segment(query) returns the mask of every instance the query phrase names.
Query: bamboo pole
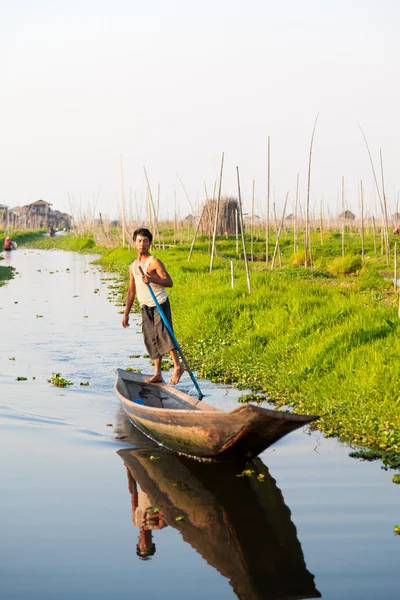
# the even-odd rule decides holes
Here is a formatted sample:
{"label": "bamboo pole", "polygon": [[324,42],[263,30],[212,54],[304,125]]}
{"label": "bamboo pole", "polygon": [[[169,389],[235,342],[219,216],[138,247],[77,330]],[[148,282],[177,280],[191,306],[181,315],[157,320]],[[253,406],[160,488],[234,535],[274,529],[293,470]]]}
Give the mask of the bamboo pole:
{"label": "bamboo pole", "polygon": [[269,259],[269,230],[270,224],[269,220],[270,202],[270,136],[268,136],[268,175],[267,192],[266,215],[266,226],[265,230],[266,244],[266,265],[268,265]]}
{"label": "bamboo pole", "polygon": [[121,205],[122,227],[122,243],[124,247],[125,245],[125,209],[124,194],[123,175],[123,171],[122,154],[120,154],[120,166],[121,198]]}
{"label": "bamboo pole", "polygon": [[361,180],[360,182],[360,195],[361,217],[361,235],[362,257],[362,261],[364,261],[365,251],[365,241],[364,220],[364,208],[363,189],[363,185]]}
{"label": "bamboo pole", "polygon": [[394,290],[396,293],[397,289],[397,243],[395,243],[394,246]]}
{"label": "bamboo pole", "polygon": [[[159,239],[158,227],[157,216],[154,203],[150,185],[147,174],[146,168],[144,167],[143,167],[145,175],[149,197],[150,202],[149,207],[150,205],[150,216],[151,214],[151,209],[154,217],[154,229]],[[151,216],[150,219],[151,221]]]}
{"label": "bamboo pole", "polygon": [[177,227],[177,219],[176,200],[176,189],[174,189],[174,246],[176,246]]}
{"label": "bamboo pole", "polygon": [[235,245],[236,254],[238,257],[239,251],[239,247],[238,224],[238,209],[236,206],[235,211],[235,237],[236,247]]}
{"label": "bamboo pole", "polygon": [[177,172],[177,176],[179,181],[180,182],[185,195],[189,203],[192,213],[196,212],[195,211],[183,183],[178,173]]}
{"label": "bamboo pole", "polygon": [[[275,230],[275,240],[274,255],[275,253],[276,243],[277,239],[278,229],[278,224],[276,211],[275,198],[275,189],[274,191],[273,212]],[[282,259],[279,242],[278,240],[278,250],[279,262],[279,266],[282,267]]]}
{"label": "bamboo pole", "polygon": [[374,251],[375,257],[377,253],[376,230],[376,225],[375,218],[374,216],[372,217],[373,223],[373,235]]}
{"label": "bamboo pole", "polygon": [[293,241],[293,249],[294,255],[297,251],[297,244],[298,222],[298,200],[299,178],[299,174],[297,174],[296,189],[295,207],[294,210],[294,220]]}
{"label": "bamboo pole", "polygon": [[[380,202],[381,209],[383,220],[385,220],[385,213],[384,206],[380,192],[376,174],[371,154],[367,140],[365,135],[359,123],[358,125],[359,127],[365,142],[371,165],[374,179],[377,193],[378,193],[379,202]],[[386,225],[387,227],[387,222]]]}
{"label": "bamboo pole", "polygon": [[231,259],[230,263],[231,275],[231,284],[232,290],[234,287],[234,263]]}
{"label": "bamboo pole", "polygon": [[247,257],[245,242],[244,230],[243,223],[243,214],[242,209],[241,192],[240,185],[239,170],[239,166],[236,167],[237,173],[238,196],[239,210],[239,219],[241,231],[242,243],[244,255],[245,266],[247,282],[248,289],[249,295],[251,292],[251,285],[250,276]]}
{"label": "bamboo pole", "polygon": [[197,238],[198,233],[203,216],[205,208],[205,203],[204,203],[202,211],[194,234],[188,258],[188,263],[191,259],[192,253],[194,246],[195,242]]}
{"label": "bamboo pole", "polygon": [[345,191],[344,176],[342,176],[342,228],[342,245],[341,243],[342,251],[342,259],[345,255],[345,199],[344,201],[345,195]]}
{"label": "bamboo pole", "polygon": [[385,231],[385,246],[386,252],[387,264],[389,264],[390,255],[389,232],[388,218],[387,209],[387,202],[386,198],[384,178],[383,165],[382,152],[380,148],[380,157],[381,173],[382,185],[383,205],[384,209]]}
{"label": "bamboo pole", "polygon": [[310,246],[310,217],[309,204],[310,192],[311,170],[311,165],[312,153],[313,141],[317,122],[319,114],[317,114],[313,129],[310,146],[308,168],[307,188],[306,205],[306,217],[305,240],[305,267],[309,266],[308,265],[308,254]]}
{"label": "bamboo pole", "polygon": [[222,179],[223,167],[224,157],[224,153],[222,153],[220,172],[219,185],[217,201],[215,218],[214,222],[214,226],[213,239],[211,251],[210,268],[210,274],[212,271],[215,253],[216,239],[217,224],[218,220],[219,208],[221,193]]}
{"label": "bamboo pole", "polygon": [[251,262],[255,261],[254,260],[254,207],[255,187],[255,181],[253,178],[252,187],[252,193],[251,214]]}
{"label": "bamboo pole", "polygon": [[284,222],[285,214],[288,198],[289,192],[287,192],[285,201],[281,220],[280,224],[279,229],[276,236],[276,241],[271,266],[271,270],[274,268],[276,255],[279,247],[279,241],[283,224]]}
{"label": "bamboo pole", "polygon": [[323,246],[323,223],[322,206],[322,200],[321,198],[320,205],[320,238],[321,246]]}

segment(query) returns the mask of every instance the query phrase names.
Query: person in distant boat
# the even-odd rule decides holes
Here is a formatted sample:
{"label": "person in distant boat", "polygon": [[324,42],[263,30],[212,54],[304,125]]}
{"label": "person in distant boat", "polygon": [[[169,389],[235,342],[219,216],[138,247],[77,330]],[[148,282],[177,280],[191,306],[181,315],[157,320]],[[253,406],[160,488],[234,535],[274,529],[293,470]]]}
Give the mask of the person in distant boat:
{"label": "person in distant boat", "polygon": [[400,226],[396,226],[393,230],[393,234],[395,235],[399,235],[400,233]]}
{"label": "person in distant boat", "polygon": [[4,241],[3,246],[3,250],[8,251],[10,251],[14,249],[15,247],[15,243],[11,241],[10,237],[8,236],[7,236]]}
{"label": "person in distant boat", "polygon": [[[150,357],[154,362],[155,371],[154,375],[145,381],[149,383],[162,383],[161,366],[162,356],[170,353],[174,366],[174,370],[169,384],[174,385],[178,383],[184,371],[180,363],[177,350],[160,316],[147,286],[150,285],[172,329],[172,320],[170,306],[167,293],[165,289],[173,286],[172,280],[161,261],[150,254],[149,250],[153,237],[150,231],[144,227],[133,231],[133,245],[137,252],[137,259],[129,266],[129,286],[122,324],[124,328],[129,327],[129,315],[136,295],[142,309],[143,335],[146,348]],[[140,273],[139,266],[145,274]]]}
{"label": "person in distant boat", "polygon": [[49,226],[48,230],[48,234],[49,236],[53,236],[55,235],[55,231],[53,227],[51,226]]}

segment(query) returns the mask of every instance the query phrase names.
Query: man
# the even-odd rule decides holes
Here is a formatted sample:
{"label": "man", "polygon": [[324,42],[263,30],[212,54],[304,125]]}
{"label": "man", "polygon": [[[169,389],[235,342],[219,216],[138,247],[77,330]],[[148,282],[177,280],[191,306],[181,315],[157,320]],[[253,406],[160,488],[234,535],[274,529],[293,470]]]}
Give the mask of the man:
{"label": "man", "polygon": [[[161,368],[162,355],[170,353],[175,368],[169,384],[174,385],[178,383],[184,371],[179,361],[178,353],[165,325],[162,320],[148,288],[149,283],[168,321],[172,327],[171,312],[167,293],[165,288],[172,287],[173,283],[162,262],[150,254],[149,250],[152,240],[152,234],[148,229],[142,228],[134,231],[133,236],[133,245],[137,252],[137,259],[129,266],[129,286],[122,324],[124,328],[129,327],[129,314],[136,296],[142,309],[143,332],[145,345],[150,357],[154,362],[155,370],[154,375],[145,381],[149,383],[162,383]],[[141,273],[139,267],[143,270],[144,274]]]}

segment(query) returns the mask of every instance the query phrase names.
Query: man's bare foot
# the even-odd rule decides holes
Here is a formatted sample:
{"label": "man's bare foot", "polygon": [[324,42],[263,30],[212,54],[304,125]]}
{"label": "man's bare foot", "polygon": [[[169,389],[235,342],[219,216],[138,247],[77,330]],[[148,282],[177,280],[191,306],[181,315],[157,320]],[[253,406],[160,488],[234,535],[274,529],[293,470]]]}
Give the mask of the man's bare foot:
{"label": "man's bare foot", "polygon": [[145,379],[145,382],[148,383],[163,383],[163,379],[162,379],[161,375],[153,375],[152,377]]}
{"label": "man's bare foot", "polygon": [[179,381],[185,370],[183,367],[179,367],[175,369],[169,383],[172,385],[176,385]]}

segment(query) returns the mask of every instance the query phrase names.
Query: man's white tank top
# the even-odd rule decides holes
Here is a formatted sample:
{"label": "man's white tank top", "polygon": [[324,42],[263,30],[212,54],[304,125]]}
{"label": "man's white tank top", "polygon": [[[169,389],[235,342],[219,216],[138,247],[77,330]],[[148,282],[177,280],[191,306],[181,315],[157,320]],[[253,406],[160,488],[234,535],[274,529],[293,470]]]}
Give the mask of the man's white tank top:
{"label": "man's white tank top", "polygon": [[[134,277],[136,289],[136,295],[140,306],[145,305],[149,307],[154,307],[155,305],[147,285],[142,281],[142,276],[138,268],[137,259],[131,265],[132,273]],[[163,304],[167,299],[168,295],[164,287],[153,283],[150,283],[151,287],[159,304]],[[154,257],[150,255],[142,267],[145,274],[147,274],[149,265]]]}

